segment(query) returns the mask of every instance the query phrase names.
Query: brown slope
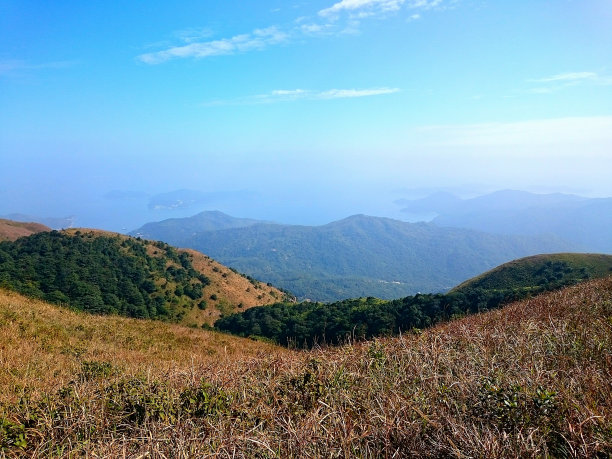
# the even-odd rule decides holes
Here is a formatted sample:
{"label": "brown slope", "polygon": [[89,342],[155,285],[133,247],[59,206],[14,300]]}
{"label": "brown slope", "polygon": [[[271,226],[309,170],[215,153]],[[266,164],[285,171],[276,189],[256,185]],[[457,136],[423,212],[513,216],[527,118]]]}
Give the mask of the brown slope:
{"label": "brown slope", "polygon": [[39,223],[31,222],[26,223],[5,219],[0,219],[0,241],[6,240],[13,241],[19,238],[40,232],[51,231],[51,228]]}
{"label": "brown slope", "polygon": [[288,299],[286,294],[275,287],[247,277],[221,264],[200,252],[190,249],[179,249],[192,255],[192,263],[195,269],[211,279],[211,284],[203,289],[208,307],[203,311],[194,307],[185,317],[184,322],[188,324],[193,323],[207,323],[211,325],[223,314],[243,311],[252,307],[277,303]]}
{"label": "brown slope", "polygon": [[54,392],[71,381],[81,370],[85,361],[109,362],[115,370],[128,378],[147,373],[157,377],[170,374],[179,379],[184,379],[194,365],[200,367],[229,361],[262,357],[274,352],[281,355],[288,352],[273,345],[199,329],[156,321],[126,318],[112,315],[99,316],[71,310],[26,297],[0,288],[0,360],[2,364],[0,372],[0,418],[7,413],[1,411],[5,403],[15,402],[23,393],[38,394],[45,392]]}
{"label": "brown slope", "polygon": [[[612,401],[610,397],[612,325],[612,278],[593,281],[413,334],[331,349],[293,352],[255,342],[153,322],[76,314],[21,298],[7,303],[24,302],[7,308],[0,299],[0,348],[4,372],[0,372],[0,418],[4,418],[9,441],[23,430],[28,446],[9,445],[8,457],[40,456],[143,457],[230,457],[609,457],[612,452]],[[205,411],[177,411],[204,391],[211,396]],[[160,416],[159,406],[177,409],[174,416]],[[133,417],[136,408],[146,411],[148,418]],[[220,390],[229,396],[215,404]],[[110,374],[102,374],[107,362]]]}
{"label": "brown slope", "polygon": [[[210,285],[206,286],[201,299],[195,300],[196,305],[203,300],[206,304],[205,310],[194,306],[187,309],[180,323],[191,326],[212,325],[220,316],[242,311],[252,307],[271,304],[293,299],[277,288],[247,277],[221,264],[200,252],[190,249],[178,249],[179,252],[185,252],[190,253],[194,269],[210,279]],[[62,231],[66,234],[73,235],[78,233],[96,236],[129,238],[134,239],[130,236],[96,229],[72,228]],[[157,256],[157,251],[153,241],[141,240],[150,256]]]}

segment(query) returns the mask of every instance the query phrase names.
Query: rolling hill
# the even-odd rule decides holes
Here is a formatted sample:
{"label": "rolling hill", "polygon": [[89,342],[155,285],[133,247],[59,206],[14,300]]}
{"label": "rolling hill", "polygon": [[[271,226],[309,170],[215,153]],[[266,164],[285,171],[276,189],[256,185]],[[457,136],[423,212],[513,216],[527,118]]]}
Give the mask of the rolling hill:
{"label": "rolling hill", "polygon": [[10,214],[0,216],[2,218],[11,220],[17,222],[21,222],[25,223],[34,222],[44,225],[52,229],[57,230],[74,227],[76,217],[72,216],[68,217],[43,217],[18,213],[12,213]]}
{"label": "rolling hill", "polygon": [[277,289],[242,275],[193,250],[178,250],[162,242],[151,242],[96,230],[73,229],[60,232],[42,232],[10,242],[0,242],[0,285],[33,297],[94,313],[118,314],[138,318],[153,318],[180,322],[192,325],[210,325],[222,315],[254,306],[272,303],[286,299],[286,295]]}
{"label": "rolling hill", "polygon": [[469,230],[442,227],[424,223],[413,224],[385,218],[358,215],[320,226],[300,226],[246,222],[224,216],[223,228],[213,230],[214,222],[219,220],[220,214],[206,212],[190,219],[177,219],[149,224],[133,233],[148,239],[163,240],[178,246],[192,248],[206,253],[225,264],[264,281],[287,289],[300,298],[321,301],[332,301],[349,297],[374,296],[388,299],[401,297],[421,291],[431,292],[444,291],[465,280],[504,262],[536,253],[571,251],[576,247],[555,237],[500,236]]}
{"label": "rolling hill", "polygon": [[13,241],[21,237],[45,231],[51,231],[51,228],[48,227],[39,223],[29,222],[21,222],[4,219],[0,219],[0,241]]}
{"label": "rolling hill", "polygon": [[574,254],[565,253],[529,257],[507,263],[461,284],[446,294],[419,294],[394,300],[383,300],[373,297],[350,299],[328,303],[303,302],[298,304],[275,304],[251,309],[221,318],[215,324],[215,328],[244,337],[263,338],[288,347],[310,347],[321,344],[332,345],[384,336],[395,336],[412,330],[426,328],[458,317],[499,308],[513,301],[528,298],[547,291],[557,290],[590,279],[612,276],[612,256],[596,254]]}
{"label": "rolling hill", "polygon": [[527,289],[535,289],[547,285],[568,285],[592,278],[598,278],[612,275],[612,255],[598,254],[561,253],[559,254],[548,254],[531,256],[506,263],[461,284],[451,290],[451,292],[463,292],[475,289],[494,290]]}
{"label": "rolling hill", "polygon": [[247,227],[259,224],[270,223],[258,220],[232,217],[221,212],[217,211],[207,211],[185,218],[173,218],[153,223],[147,223],[137,230],[130,233],[131,235],[150,239],[161,240],[178,247],[186,246],[185,242],[200,232],[230,229]]}
{"label": "rolling hill", "polygon": [[609,386],[612,376],[609,351],[612,340],[612,282],[610,278],[586,283],[448,323],[418,333],[299,353],[263,343],[156,321],[90,315],[59,308],[0,289],[0,455],[8,457],[402,457],[606,457],[612,454],[612,403]]}

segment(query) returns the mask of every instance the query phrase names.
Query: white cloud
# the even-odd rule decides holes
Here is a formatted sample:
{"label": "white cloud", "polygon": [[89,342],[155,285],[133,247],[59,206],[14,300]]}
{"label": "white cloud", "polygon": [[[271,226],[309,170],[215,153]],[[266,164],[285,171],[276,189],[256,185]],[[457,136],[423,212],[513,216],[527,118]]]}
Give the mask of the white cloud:
{"label": "white cloud", "polygon": [[330,24],[325,24],[310,23],[306,24],[302,24],[298,29],[305,35],[316,36],[329,35],[333,33],[333,26]]}
{"label": "white cloud", "polygon": [[321,91],[297,89],[293,90],[275,90],[270,93],[257,96],[260,100],[265,100],[269,102],[276,101],[303,99],[314,100],[321,100],[366,97],[390,94],[399,92],[399,88],[394,88],[382,87],[380,88],[356,89],[333,89]]}
{"label": "white cloud", "polygon": [[343,11],[356,12],[367,10],[379,12],[395,11],[399,10],[405,1],[406,0],[341,0],[330,7],[319,11],[319,15],[324,16],[328,16],[335,15]]}
{"label": "white cloud", "polygon": [[274,90],[270,93],[274,96],[300,96],[308,93],[308,91],[300,89],[297,89],[293,90]]}
{"label": "white cloud", "polygon": [[254,50],[260,50],[272,45],[280,44],[286,41],[288,37],[287,34],[281,31],[276,27],[269,27],[264,29],[256,29],[252,33],[237,35],[230,38],[201,42],[196,42],[181,46],[177,46],[156,52],[141,54],[138,59],[147,64],[159,64],[175,58],[203,58],[213,56],[234,54]]}
{"label": "white cloud", "polygon": [[287,102],[299,100],[325,100],[368,97],[391,94],[399,92],[399,88],[380,87],[378,88],[354,89],[305,90],[307,89],[277,89],[265,94],[260,94],[243,98],[230,100],[220,100],[211,102],[204,104],[207,106],[232,105],[264,104],[266,103]]}
{"label": "white cloud", "polygon": [[316,93],[314,98],[323,99],[351,98],[360,97],[365,97],[389,94],[400,92],[399,88],[389,88],[383,87],[385,88],[359,89],[333,89]]}
{"label": "white cloud", "polygon": [[530,80],[536,82],[571,82],[589,80],[593,80],[598,78],[597,74],[593,72],[572,72],[566,73],[558,74],[548,77],[537,79]]}
{"label": "white cloud", "polygon": [[357,17],[363,18],[372,15],[398,11],[404,6],[414,9],[429,9],[437,7],[442,4],[442,0],[342,0],[329,7],[319,11],[319,15],[325,17],[335,16],[343,12],[347,12]]}
{"label": "white cloud", "polygon": [[588,84],[606,86],[612,85],[612,77],[604,76],[598,74],[594,72],[569,72],[552,75],[547,77],[527,80],[530,82],[543,85],[527,90],[528,93],[537,94],[549,94],[571,87]]}
{"label": "white cloud", "polygon": [[412,8],[430,9],[433,8],[440,6],[442,4],[443,0],[413,0],[409,2],[409,6]]}
{"label": "white cloud", "polygon": [[[236,54],[254,50],[261,50],[271,46],[302,38],[327,36],[359,33],[360,21],[369,17],[397,11],[403,8],[425,10],[439,7],[445,0],[341,0],[328,8],[320,10],[318,20],[313,20],[308,16],[300,16],[293,21],[293,25],[284,27],[274,26],[255,30],[250,33],[240,34],[232,37],[203,41],[211,35],[210,30],[205,28],[185,29],[174,34],[183,44],[171,46],[159,43],[157,46],[166,48],[159,51],[140,54],[137,59],[146,64],[159,64],[170,60],[182,58],[193,58],[198,59],[214,56]],[[408,19],[415,20],[422,16],[418,13],[414,13]],[[340,22],[338,15],[343,12],[349,12]]]}

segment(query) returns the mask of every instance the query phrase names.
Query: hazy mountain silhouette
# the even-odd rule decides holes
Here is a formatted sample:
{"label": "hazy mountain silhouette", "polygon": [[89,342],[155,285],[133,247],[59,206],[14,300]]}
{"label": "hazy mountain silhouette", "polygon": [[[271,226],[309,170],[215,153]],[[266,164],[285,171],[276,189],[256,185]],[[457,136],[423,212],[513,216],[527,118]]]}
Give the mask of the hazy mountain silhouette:
{"label": "hazy mountain silhouette", "polygon": [[505,190],[470,199],[459,199],[450,194],[435,194],[423,199],[398,201],[407,213],[430,211],[439,214],[432,221],[439,226],[467,228],[488,232],[513,235],[535,235],[552,234],[582,247],[587,251],[612,253],[612,198],[586,198],[574,195],[557,193],[551,194],[535,194],[521,191]]}

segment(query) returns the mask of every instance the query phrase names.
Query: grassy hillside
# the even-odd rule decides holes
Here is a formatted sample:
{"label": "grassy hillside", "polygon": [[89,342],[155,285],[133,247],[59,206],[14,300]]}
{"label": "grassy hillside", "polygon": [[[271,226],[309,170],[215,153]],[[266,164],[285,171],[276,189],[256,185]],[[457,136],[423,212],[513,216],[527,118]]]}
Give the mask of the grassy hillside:
{"label": "grassy hillside", "polygon": [[610,397],[612,332],[612,278],[583,284],[429,329],[422,333],[308,352],[293,352],[252,341],[155,322],[86,315],[51,306],[10,293],[0,291],[0,446],[7,457],[147,457],[243,456],[254,457],[591,457],[612,455],[612,401]]}
{"label": "grassy hillside", "polygon": [[170,320],[197,326],[211,324],[222,315],[259,305],[272,303],[285,299],[285,295],[277,289],[245,277],[194,251],[178,250],[164,243],[145,241],[116,234],[99,231],[74,229],[61,232],[41,233],[12,242],[0,242],[0,285],[27,295],[89,312],[125,315],[131,317]]}
{"label": "grassy hillside", "polygon": [[72,216],[66,217],[43,217],[19,213],[13,213],[0,216],[3,218],[16,222],[28,223],[35,222],[41,224],[51,229],[58,230],[68,228],[72,228],[76,217]]}
{"label": "grassy hillside", "polygon": [[532,256],[512,261],[504,264],[465,282],[450,291],[457,292],[473,289],[499,290],[516,289],[533,289],[552,284],[565,285],[572,284],[590,278],[594,278],[612,275],[612,255],[596,254],[563,253],[559,254],[547,254]]}
{"label": "grassy hillside", "polygon": [[[241,226],[210,230],[212,222],[218,220],[219,215],[206,213],[195,219],[177,219],[156,224],[151,223],[136,232],[144,237],[162,240],[184,247],[190,247],[208,254],[222,262],[254,277],[287,289],[302,299],[321,301],[334,301],[348,297],[373,296],[388,299],[397,298],[421,292],[436,292],[445,291],[462,281],[509,260],[535,253],[554,252],[573,248],[559,239],[493,235],[464,229],[442,228],[429,224],[412,224],[391,219],[358,215],[322,226],[309,226],[262,224],[246,224],[231,218],[226,224]],[[176,239],[166,240],[173,226]],[[181,229],[184,224],[189,228],[188,235]]]}
{"label": "grassy hillside", "polygon": [[46,231],[50,231],[52,230],[48,227],[39,223],[35,223],[31,222],[27,223],[4,219],[0,219],[0,241],[13,241],[19,238],[40,232]]}

